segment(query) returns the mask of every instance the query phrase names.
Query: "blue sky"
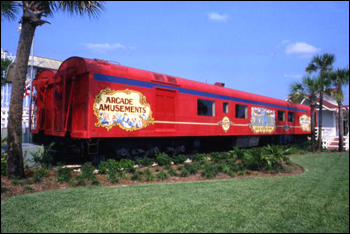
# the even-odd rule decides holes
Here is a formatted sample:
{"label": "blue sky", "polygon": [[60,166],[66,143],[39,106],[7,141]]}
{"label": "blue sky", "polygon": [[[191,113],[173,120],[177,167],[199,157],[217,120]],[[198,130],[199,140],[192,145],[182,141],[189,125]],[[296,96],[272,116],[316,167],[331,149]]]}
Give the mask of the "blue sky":
{"label": "blue sky", "polygon": [[[60,60],[64,60],[72,56],[110,60],[119,62],[123,65],[152,71],[208,83],[222,82],[226,83],[226,87],[276,98],[283,99],[288,95],[290,84],[305,75],[305,69],[314,54],[334,53],[336,57],[334,68],[349,67],[349,2],[218,2],[133,2],[126,2],[105,2],[106,9],[98,19],[74,16],[64,13],[59,13],[47,19],[50,23],[37,28],[35,39],[35,55]],[[15,55],[19,36],[16,30],[18,26],[18,20],[11,22],[5,20],[1,22],[1,47]],[[349,92],[347,87],[345,103],[349,105]]]}

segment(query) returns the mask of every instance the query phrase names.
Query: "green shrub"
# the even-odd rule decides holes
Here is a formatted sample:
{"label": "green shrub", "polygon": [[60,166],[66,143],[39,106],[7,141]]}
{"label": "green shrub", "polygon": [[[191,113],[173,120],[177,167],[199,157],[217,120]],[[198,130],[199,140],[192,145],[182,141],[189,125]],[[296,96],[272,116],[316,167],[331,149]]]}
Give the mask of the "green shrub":
{"label": "green shrub", "polygon": [[219,172],[218,169],[217,165],[213,164],[207,164],[207,166],[206,164],[202,173],[201,172],[202,177],[204,177],[210,179],[215,178]]}
{"label": "green shrub", "polygon": [[59,183],[62,183],[69,182],[71,178],[71,171],[73,171],[69,168],[66,168],[61,165],[58,168],[56,175],[56,178]]}
{"label": "green shrub", "polygon": [[27,185],[25,187],[24,185],[24,190],[29,191],[34,191],[34,190],[31,186]]}
{"label": "green shrub", "polygon": [[152,166],[155,162],[155,160],[150,158],[141,158],[143,159],[139,159],[137,162],[139,165],[139,167],[143,167]]}
{"label": "green shrub", "polygon": [[29,152],[32,156],[33,158],[32,160],[36,166],[44,167],[48,167],[48,165],[53,163],[53,160],[51,155],[50,152],[55,143],[51,143],[48,147],[43,150],[39,146],[34,152],[33,150],[29,150]]}
{"label": "green shrub", "polygon": [[166,171],[162,171],[160,172],[155,176],[159,179],[157,180],[166,180],[168,178],[167,173]]}
{"label": "green shrub", "polygon": [[96,177],[94,173],[95,168],[92,164],[91,162],[86,162],[88,163],[85,163],[81,170],[82,172],[82,177],[84,178],[92,181],[92,180],[96,179]]}
{"label": "green shrub", "polygon": [[195,162],[204,162],[208,161],[208,156],[205,154],[197,154],[193,156],[192,157],[192,161]]}
{"label": "green shrub", "polygon": [[8,138],[2,138],[1,141],[1,176],[6,176],[7,174],[6,169],[7,171],[7,153],[5,151],[5,147],[7,139]]}
{"label": "green shrub", "polygon": [[129,159],[121,159],[119,163],[119,168],[122,169],[126,170],[130,172],[134,172],[134,170],[135,162]]}
{"label": "green shrub", "polygon": [[196,175],[198,171],[197,167],[195,166],[197,165],[191,164],[185,164],[184,166],[185,170],[187,170],[189,174]]}
{"label": "green shrub", "polygon": [[[265,149],[268,154],[273,157],[274,164],[281,164],[284,161],[288,161],[289,159],[285,156],[290,154],[292,150],[291,148],[285,149],[284,150],[281,146],[275,145],[268,145]],[[272,165],[274,166],[276,165]]]}
{"label": "green shrub", "polygon": [[86,186],[85,178],[84,178],[83,174],[80,174],[76,176],[70,183],[73,187],[82,186]]}
{"label": "green shrub", "polygon": [[168,174],[171,176],[178,176],[177,171],[175,169],[171,168],[168,170]]}
{"label": "green shrub", "polygon": [[243,160],[245,156],[244,150],[237,147],[234,147],[234,150],[233,150],[239,160]]}
{"label": "green shrub", "polygon": [[108,170],[108,162],[106,161],[101,161],[98,166],[99,169],[98,173],[101,174],[107,174]]}
{"label": "green shrub", "polygon": [[169,157],[168,156],[166,153],[160,153],[162,154],[158,154],[156,157],[156,161],[160,167],[161,166],[171,165],[172,161],[173,160]]}
{"label": "green shrub", "polygon": [[142,181],[141,173],[138,171],[136,172],[135,172],[131,178],[131,180],[136,181]]}
{"label": "green shrub", "polygon": [[187,160],[187,156],[183,155],[180,154],[180,155],[173,156],[172,159],[172,161],[175,162],[173,163],[177,165],[182,164]]}
{"label": "green shrub", "polygon": [[49,175],[50,171],[48,168],[38,168],[34,170],[33,181],[34,183],[38,183],[42,181],[42,178],[47,177]]}
{"label": "green shrub", "polygon": [[246,152],[244,159],[244,164],[248,166],[248,167],[252,169],[256,169],[261,170],[270,169],[273,167],[274,159],[271,155],[267,155],[264,150],[263,148],[253,148]]}
{"label": "green shrub", "polygon": [[186,177],[190,175],[188,174],[190,174],[188,170],[184,169],[183,169],[180,174],[180,177]]}
{"label": "green shrub", "polygon": [[2,183],[1,186],[1,194],[5,193],[9,190],[7,188],[2,186]]}
{"label": "green shrub", "polygon": [[15,186],[18,186],[23,184],[18,180],[14,179],[16,180],[12,180],[11,184]]}
{"label": "green shrub", "polygon": [[144,172],[144,173],[146,176],[146,181],[154,181],[155,176],[153,175],[150,169],[146,169]]}

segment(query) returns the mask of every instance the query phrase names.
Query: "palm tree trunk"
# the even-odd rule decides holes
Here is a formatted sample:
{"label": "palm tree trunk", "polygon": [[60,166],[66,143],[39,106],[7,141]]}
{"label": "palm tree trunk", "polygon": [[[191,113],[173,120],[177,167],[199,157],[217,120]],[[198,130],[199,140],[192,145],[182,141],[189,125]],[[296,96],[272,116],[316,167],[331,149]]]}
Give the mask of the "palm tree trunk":
{"label": "palm tree trunk", "polygon": [[343,152],[344,150],[344,129],[343,112],[343,106],[341,102],[338,102],[339,113],[338,114],[338,122],[339,138],[339,145],[338,150],[339,152]]}
{"label": "palm tree trunk", "polygon": [[310,105],[311,109],[311,148],[313,153],[315,153],[315,143],[316,139],[315,134],[316,133],[315,128],[315,109],[316,105]]}
{"label": "palm tree trunk", "polygon": [[8,153],[7,172],[8,179],[19,178],[25,178],[22,151],[22,124],[23,102],[23,90],[24,92],[30,50],[36,27],[29,22],[23,20],[22,24],[22,28],[18,45],[16,57],[16,62],[14,70],[14,75],[12,83],[11,101],[9,111],[8,140],[9,144]]}
{"label": "palm tree trunk", "polygon": [[319,126],[318,131],[318,141],[316,150],[319,150],[322,145],[322,136],[323,120],[323,99],[324,95],[322,91],[320,94],[319,111],[318,128]]}

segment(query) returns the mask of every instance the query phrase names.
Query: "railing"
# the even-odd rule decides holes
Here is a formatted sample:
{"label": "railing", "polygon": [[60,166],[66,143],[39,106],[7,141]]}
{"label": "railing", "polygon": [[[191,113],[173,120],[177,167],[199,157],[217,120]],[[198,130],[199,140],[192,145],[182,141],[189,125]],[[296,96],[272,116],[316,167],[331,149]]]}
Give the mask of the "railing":
{"label": "railing", "polygon": [[[327,137],[322,137],[322,147],[325,149],[331,148],[338,149],[339,145],[339,138],[336,136],[325,136]],[[349,151],[349,136],[344,136],[343,141],[344,145],[344,149],[347,151]],[[336,144],[331,144],[334,143]]]}
{"label": "railing", "polygon": [[[323,127],[322,130],[322,138],[332,136],[336,136],[336,128],[327,128]],[[319,128],[316,128],[316,139],[318,139]]]}

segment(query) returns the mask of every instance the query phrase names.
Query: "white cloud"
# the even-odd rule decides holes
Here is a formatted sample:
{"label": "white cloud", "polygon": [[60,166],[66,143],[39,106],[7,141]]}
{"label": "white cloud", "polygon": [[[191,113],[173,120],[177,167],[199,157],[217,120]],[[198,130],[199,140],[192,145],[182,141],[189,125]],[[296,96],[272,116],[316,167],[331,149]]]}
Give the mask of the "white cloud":
{"label": "white cloud", "polygon": [[123,45],[119,43],[110,44],[108,43],[85,43],[84,46],[88,49],[92,50],[93,52],[100,53],[105,53],[116,50],[131,50],[136,48],[134,47],[130,47]]}
{"label": "white cloud", "polygon": [[227,21],[229,18],[228,14],[221,14],[213,12],[209,13],[208,14],[208,20],[216,22],[227,22]]}
{"label": "white cloud", "polygon": [[285,53],[290,55],[297,54],[295,55],[307,56],[315,54],[320,51],[320,49],[308,44],[304,42],[295,42],[297,43],[289,44],[286,48]]}

